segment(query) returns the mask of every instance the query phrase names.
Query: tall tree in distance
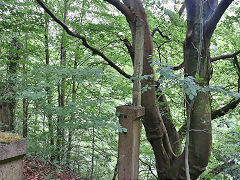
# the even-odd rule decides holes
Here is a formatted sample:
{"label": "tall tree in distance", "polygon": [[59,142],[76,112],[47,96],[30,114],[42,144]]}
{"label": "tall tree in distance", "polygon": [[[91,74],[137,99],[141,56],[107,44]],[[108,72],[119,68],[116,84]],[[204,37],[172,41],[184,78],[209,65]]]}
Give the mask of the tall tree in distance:
{"label": "tall tree in distance", "polygon": [[[28,111],[29,103],[28,99],[24,97],[22,101],[23,107],[23,137],[26,138],[28,134],[28,115],[29,117]],[[28,69],[27,68],[27,64],[24,63],[22,66],[22,72],[23,70],[22,74],[24,78],[23,83],[24,88],[27,88],[27,73]],[[25,47],[25,58],[27,61],[28,57],[28,37],[26,34]]]}
{"label": "tall tree in distance", "polygon": [[[50,158],[52,162],[54,159],[54,133],[53,118],[51,110],[49,110],[52,105],[53,93],[51,87],[46,87],[45,90],[47,95],[46,99],[47,97],[46,103],[48,108],[46,112],[46,118],[47,116],[49,134],[48,135],[49,138],[48,138],[50,146],[51,151],[52,153]],[[49,18],[46,12],[44,14],[44,37],[45,55],[45,62],[48,67],[50,64],[50,60],[49,43]],[[46,77],[46,81],[47,83],[50,82],[48,75]],[[44,2],[47,3],[47,0]]]}
{"label": "tall tree in distance", "polygon": [[[57,123],[57,131],[56,152],[57,156],[56,156],[59,163],[60,163],[61,159],[61,154],[62,148],[64,141],[64,130],[63,126],[65,118],[63,114],[60,113],[61,112],[65,105],[65,103],[66,79],[65,77],[62,77],[61,81],[58,85],[58,100],[59,112]],[[62,33],[62,37],[60,47],[60,66],[65,67],[66,65],[66,49],[64,41],[65,37],[65,31],[63,28]],[[64,5],[63,22],[65,23],[67,16],[67,6],[68,0],[66,0],[64,1]]]}

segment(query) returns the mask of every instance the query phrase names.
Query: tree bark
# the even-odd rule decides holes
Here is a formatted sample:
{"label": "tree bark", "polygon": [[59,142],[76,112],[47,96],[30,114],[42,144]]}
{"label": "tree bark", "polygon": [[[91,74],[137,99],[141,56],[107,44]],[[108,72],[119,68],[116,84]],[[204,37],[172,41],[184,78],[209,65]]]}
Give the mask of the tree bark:
{"label": "tree bark", "polygon": [[[191,102],[190,97],[186,96],[187,116],[190,117],[189,142],[189,159],[188,159],[190,175],[191,179],[196,179],[205,169],[208,163],[211,150],[212,135],[211,128],[211,116],[210,99],[209,92],[198,92],[193,101],[191,106]],[[203,23],[206,19],[208,11],[208,9],[203,7],[200,2],[186,1],[187,15],[188,15],[187,24],[187,31],[186,38],[184,44],[184,72],[186,76],[190,76],[195,77],[197,73],[203,80],[200,82],[196,82],[201,86],[205,86],[209,85],[209,81],[211,76],[210,59],[209,54],[209,48],[210,38],[206,39],[206,35],[203,31]],[[180,179],[184,179],[186,176],[185,170],[181,167],[178,175]],[[206,14],[200,11],[204,8]]]}
{"label": "tree bark", "polygon": [[15,97],[16,93],[14,89],[14,87],[16,84],[17,63],[17,62],[20,58],[19,53],[20,48],[21,50],[22,45],[17,38],[13,38],[9,47],[10,47],[9,52],[9,61],[7,64],[7,81],[5,85],[1,87],[0,86],[1,92],[1,93],[3,97],[0,103],[0,130],[3,131],[14,131],[15,110],[16,108],[16,99]]}
{"label": "tree bark", "polygon": [[[208,3],[197,1],[185,1],[187,10],[187,29],[186,38],[184,44],[184,71],[186,76],[190,76],[195,77],[197,73],[202,80],[196,83],[200,86],[208,86],[211,76],[212,72],[210,62],[210,55],[209,51],[210,41],[212,34],[221,16],[218,13],[216,18],[216,9],[218,10],[217,4],[217,0],[208,1]],[[189,157],[190,175],[191,179],[196,179],[205,169],[208,163],[211,150],[212,137],[211,126],[211,116],[210,97],[209,92],[198,92],[196,97],[194,99],[193,106],[190,105],[190,100],[188,96],[186,96],[187,103],[186,103],[190,118],[190,134]],[[179,179],[185,179],[185,174],[184,169],[181,168],[179,174]],[[212,22],[210,25],[206,22]],[[216,19],[214,22],[212,19]]]}
{"label": "tree bark", "polygon": [[169,137],[169,141],[170,143],[172,148],[175,155],[180,155],[181,153],[181,142],[179,138],[179,135],[174,125],[173,120],[170,109],[168,105],[168,103],[165,94],[164,95],[163,91],[159,98],[158,96],[159,107],[160,113],[167,131]]}

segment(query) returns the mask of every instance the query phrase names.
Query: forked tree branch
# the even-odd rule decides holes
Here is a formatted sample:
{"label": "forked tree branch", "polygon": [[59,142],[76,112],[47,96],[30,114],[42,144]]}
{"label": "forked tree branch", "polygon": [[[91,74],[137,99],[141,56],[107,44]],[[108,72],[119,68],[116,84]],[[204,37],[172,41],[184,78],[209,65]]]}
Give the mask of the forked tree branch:
{"label": "forked tree branch", "polygon": [[122,75],[127,78],[130,79],[131,76],[130,75],[126,73],[121,69],[112,61],[108,58],[100,51],[88,44],[88,43],[85,37],[77,33],[75,33],[68,28],[67,25],[57,18],[46,6],[41,0],[36,0],[41,7],[51,16],[53,20],[63,27],[64,30],[70,35],[77,38],[82,40],[82,44],[87,48],[91,50],[93,54],[96,54],[100,56],[112,67],[116,70]]}
{"label": "forked tree branch", "polygon": [[222,0],[217,7],[209,19],[209,20],[206,21],[206,29],[207,27],[206,32],[207,36],[211,37],[219,21],[226,10],[233,1],[234,0]]}
{"label": "forked tree branch", "polygon": [[223,60],[229,58],[231,58],[239,54],[240,54],[240,50],[237,51],[231,54],[222,55],[211,58],[210,59],[211,63],[212,62],[219,60]]}
{"label": "forked tree branch", "polygon": [[151,36],[152,35],[153,38],[156,32],[160,32],[159,33],[162,37],[167,39],[170,40],[170,38],[166,35],[163,34],[157,26],[152,32]]}
{"label": "forked tree branch", "polygon": [[239,65],[237,56],[234,56],[233,59],[234,66],[236,67],[238,76],[240,77],[240,66]]}

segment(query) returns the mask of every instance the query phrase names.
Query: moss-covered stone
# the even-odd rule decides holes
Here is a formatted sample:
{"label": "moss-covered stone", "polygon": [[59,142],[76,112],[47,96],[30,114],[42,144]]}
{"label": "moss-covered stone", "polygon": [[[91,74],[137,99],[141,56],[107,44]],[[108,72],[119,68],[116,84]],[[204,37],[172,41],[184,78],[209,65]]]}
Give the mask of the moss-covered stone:
{"label": "moss-covered stone", "polygon": [[19,141],[23,139],[23,137],[19,136],[19,135],[7,133],[5,132],[0,132],[0,143],[8,144],[14,142]]}

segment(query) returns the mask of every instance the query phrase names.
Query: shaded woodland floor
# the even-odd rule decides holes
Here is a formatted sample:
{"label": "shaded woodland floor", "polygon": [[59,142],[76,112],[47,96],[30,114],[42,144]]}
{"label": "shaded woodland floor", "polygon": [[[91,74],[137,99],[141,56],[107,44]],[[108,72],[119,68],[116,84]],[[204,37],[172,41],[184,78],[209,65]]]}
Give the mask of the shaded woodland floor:
{"label": "shaded woodland floor", "polygon": [[44,162],[37,160],[30,160],[25,158],[24,161],[24,172],[23,172],[26,179],[27,180],[55,180],[53,179],[62,180],[86,180],[86,179],[75,176],[73,174],[71,170],[67,168],[62,167],[58,168],[53,164],[49,162]]}

